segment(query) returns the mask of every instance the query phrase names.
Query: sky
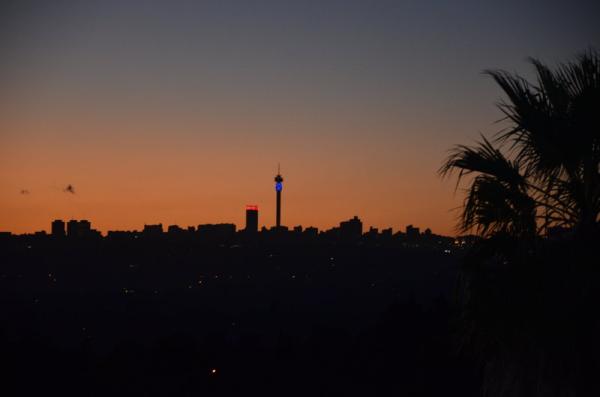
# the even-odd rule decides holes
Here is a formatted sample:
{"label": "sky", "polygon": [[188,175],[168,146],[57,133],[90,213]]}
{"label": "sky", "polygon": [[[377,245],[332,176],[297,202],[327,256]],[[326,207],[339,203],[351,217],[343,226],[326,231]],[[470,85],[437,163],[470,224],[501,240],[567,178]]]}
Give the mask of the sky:
{"label": "sky", "polygon": [[21,233],[50,229],[51,219],[89,219],[98,230],[134,230],[153,223],[188,225],[233,222],[243,229],[246,203],[260,206],[259,225],[272,226],[275,220],[274,178],[279,162],[284,180],[282,224],[329,228],[357,214],[366,226],[403,230],[408,223],[453,236],[458,207],[463,197],[454,180],[442,180],[436,173],[452,145],[473,143],[481,132],[490,136],[502,127],[496,104],[503,96],[483,69],[505,69],[531,77],[530,56],[552,65],[569,60],[586,48],[600,48],[600,6],[593,1],[325,1],[190,1],[76,0],[36,1],[3,1],[0,10],[0,230]]}

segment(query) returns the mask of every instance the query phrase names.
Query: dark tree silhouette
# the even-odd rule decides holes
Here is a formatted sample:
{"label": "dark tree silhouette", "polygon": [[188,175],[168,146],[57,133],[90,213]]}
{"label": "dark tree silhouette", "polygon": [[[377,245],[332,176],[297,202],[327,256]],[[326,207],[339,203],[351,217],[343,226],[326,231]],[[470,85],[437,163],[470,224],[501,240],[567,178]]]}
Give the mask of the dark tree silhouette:
{"label": "dark tree silhouette", "polygon": [[[598,370],[598,338],[600,323],[596,309],[600,299],[597,286],[600,281],[597,244],[600,240],[600,54],[591,49],[570,62],[552,70],[538,60],[530,59],[537,76],[535,83],[504,71],[487,71],[508,98],[498,104],[508,126],[490,139],[484,137],[474,146],[461,145],[454,148],[440,169],[441,176],[458,175],[457,189],[464,180],[468,182],[458,227],[463,232],[474,231],[483,238],[466,257],[457,291],[459,298],[459,344],[461,351],[469,353],[480,362],[483,376],[482,393],[487,396],[549,396],[600,395],[600,386],[595,375]],[[560,227],[563,232],[561,237],[548,239],[550,227]]]}
{"label": "dark tree silhouette", "polygon": [[459,182],[466,175],[475,174],[468,187],[460,225],[462,231],[474,229],[485,237],[502,231],[516,237],[528,237],[545,232],[550,225],[571,228],[579,235],[586,238],[597,237],[599,229],[600,199],[600,57],[597,51],[591,50],[579,56],[574,62],[561,65],[554,71],[536,59],[530,60],[535,69],[537,80],[532,83],[518,75],[496,70],[484,72],[494,79],[508,98],[498,104],[509,124],[507,128],[499,132],[491,142],[485,138],[475,147],[457,146],[439,170],[444,177],[457,169]]}

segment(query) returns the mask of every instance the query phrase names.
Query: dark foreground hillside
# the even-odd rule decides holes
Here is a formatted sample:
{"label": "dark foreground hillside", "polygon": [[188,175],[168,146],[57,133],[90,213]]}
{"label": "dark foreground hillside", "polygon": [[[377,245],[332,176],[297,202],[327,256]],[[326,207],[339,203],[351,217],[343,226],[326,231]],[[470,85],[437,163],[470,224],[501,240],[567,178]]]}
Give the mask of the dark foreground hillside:
{"label": "dark foreground hillside", "polygon": [[179,241],[115,241],[99,240],[82,242],[23,239],[3,240],[0,273],[0,355],[4,369],[2,388],[11,390],[10,395],[54,394],[93,395],[386,395],[427,396],[452,395],[476,395],[480,389],[479,373],[474,367],[455,353],[452,295],[459,261],[455,254],[438,250],[384,246],[298,245],[214,246]]}

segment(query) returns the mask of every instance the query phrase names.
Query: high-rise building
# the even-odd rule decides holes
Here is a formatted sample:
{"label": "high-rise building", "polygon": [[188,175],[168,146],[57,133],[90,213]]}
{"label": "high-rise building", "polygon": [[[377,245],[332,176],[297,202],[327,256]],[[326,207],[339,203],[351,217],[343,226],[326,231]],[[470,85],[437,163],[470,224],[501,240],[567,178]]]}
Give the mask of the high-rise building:
{"label": "high-rise building", "polygon": [[89,221],[85,220],[80,220],[79,223],[79,231],[80,235],[84,235],[86,236],[90,234],[91,230],[91,224]]}
{"label": "high-rise building", "polygon": [[67,236],[72,237],[80,237],[92,235],[91,224],[88,220],[83,220],[78,221],[76,220],[69,220],[67,224]]}
{"label": "high-rise building", "polygon": [[220,224],[206,224],[198,225],[197,230],[197,235],[202,241],[216,243],[223,243],[228,241],[235,237],[236,229],[236,225],[228,223],[222,223]]}
{"label": "high-rise building", "polygon": [[345,241],[352,241],[360,239],[362,235],[363,225],[360,219],[356,216],[347,221],[340,222],[339,230],[340,234],[340,238]]}
{"label": "high-rise building", "polygon": [[63,220],[57,219],[52,222],[51,227],[51,233],[53,237],[64,237],[65,235],[65,223]]}
{"label": "high-rise building", "polygon": [[174,235],[178,234],[181,235],[184,231],[184,229],[177,225],[169,225],[167,229],[167,233],[171,234],[169,235]]}
{"label": "high-rise building", "polygon": [[67,223],[67,234],[69,237],[73,237],[77,235],[78,227],[79,224],[77,220],[69,220]]}
{"label": "high-rise building", "polygon": [[414,227],[411,223],[411,225],[406,226],[406,235],[407,239],[409,239],[414,240],[418,238],[420,234],[420,230],[418,227]]}
{"label": "high-rise building", "polygon": [[256,205],[246,205],[246,224],[245,231],[254,233],[258,232],[258,206]]}
{"label": "high-rise building", "polygon": [[160,224],[145,224],[142,233],[146,236],[158,236],[162,235],[163,231],[163,227],[162,223],[158,223]]}
{"label": "high-rise building", "polygon": [[276,197],[276,228],[280,228],[281,226],[281,194],[283,187],[282,183],[283,179],[281,175],[280,174],[280,170],[278,165],[278,173],[274,179],[275,183]]}

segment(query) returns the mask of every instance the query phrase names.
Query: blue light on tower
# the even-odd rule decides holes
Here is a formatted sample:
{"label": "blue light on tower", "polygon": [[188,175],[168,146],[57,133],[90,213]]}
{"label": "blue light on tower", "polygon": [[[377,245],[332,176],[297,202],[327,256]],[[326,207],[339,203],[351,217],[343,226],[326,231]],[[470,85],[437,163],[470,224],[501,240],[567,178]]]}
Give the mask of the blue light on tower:
{"label": "blue light on tower", "polygon": [[276,183],[275,187],[277,192],[281,192],[282,190],[282,183],[280,182],[276,182]]}

